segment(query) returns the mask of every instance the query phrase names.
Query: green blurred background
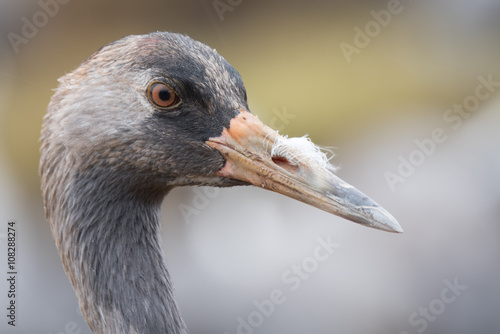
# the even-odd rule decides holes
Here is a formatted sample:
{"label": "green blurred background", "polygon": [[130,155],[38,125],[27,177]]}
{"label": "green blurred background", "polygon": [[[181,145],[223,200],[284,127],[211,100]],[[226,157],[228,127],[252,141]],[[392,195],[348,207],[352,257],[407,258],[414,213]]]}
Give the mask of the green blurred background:
{"label": "green blurred background", "polygon": [[[280,275],[312,254],[318,237],[330,236],[341,247],[293,292],[287,292],[287,300],[252,331],[256,333],[492,333],[500,333],[500,218],[500,100],[496,92],[486,99],[455,129],[443,118],[453,106],[474,95],[481,76],[500,83],[500,2],[493,0],[449,0],[421,1],[401,0],[398,13],[383,25],[376,23],[372,12],[388,11],[388,1],[251,1],[247,0],[149,1],[63,1],[26,42],[13,47],[8,36],[21,35],[26,21],[41,20],[44,5],[55,1],[1,0],[0,9],[0,256],[4,258],[7,220],[16,219],[19,231],[18,327],[9,327],[1,313],[0,333],[84,333],[90,332],[78,311],[76,298],[62,268],[43,213],[37,168],[41,121],[59,76],[70,71],[101,46],[129,34],[141,34],[158,30],[184,33],[215,48],[240,72],[246,85],[251,111],[289,136],[308,134],[316,144],[335,147],[333,163],[341,166],[339,176],[371,196],[397,218],[406,232],[399,236],[363,228],[278,195],[247,187],[221,190],[187,223],[179,208],[183,205],[196,206],[197,192],[191,188],[174,190],[163,205],[163,232],[164,248],[183,315],[192,334],[237,333],[238,317],[245,318],[256,310],[253,302],[266,299],[275,287],[288,291]],[[447,137],[392,189],[386,179],[387,172],[397,173],[402,159],[416,158],[417,142],[429,139],[434,128],[442,128]],[[358,29],[362,30],[372,26],[370,42],[347,60],[340,44],[354,45]],[[438,308],[442,290],[455,279],[467,288],[442,310]],[[432,306],[425,328],[409,321],[415,311],[421,320],[420,308]],[[0,296],[5,296],[6,284],[2,278]]]}

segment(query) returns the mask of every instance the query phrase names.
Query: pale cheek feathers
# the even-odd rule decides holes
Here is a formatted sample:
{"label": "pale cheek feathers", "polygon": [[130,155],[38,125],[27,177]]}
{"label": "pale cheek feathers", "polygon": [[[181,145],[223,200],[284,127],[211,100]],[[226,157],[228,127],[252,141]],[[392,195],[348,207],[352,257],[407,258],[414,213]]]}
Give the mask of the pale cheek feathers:
{"label": "pale cheek feathers", "polygon": [[136,98],[137,92],[133,91],[129,94],[119,94],[119,91],[115,91],[101,85],[95,87],[90,91],[79,91],[82,89],[74,88],[70,91],[60,92],[63,97],[57,110],[48,110],[52,119],[50,132],[57,137],[57,140],[76,153],[82,153],[87,150],[97,147],[120,136],[122,132],[132,133],[138,131],[139,126],[145,118],[149,116],[147,112],[133,112],[129,110],[143,110],[145,106],[139,105],[141,100]]}

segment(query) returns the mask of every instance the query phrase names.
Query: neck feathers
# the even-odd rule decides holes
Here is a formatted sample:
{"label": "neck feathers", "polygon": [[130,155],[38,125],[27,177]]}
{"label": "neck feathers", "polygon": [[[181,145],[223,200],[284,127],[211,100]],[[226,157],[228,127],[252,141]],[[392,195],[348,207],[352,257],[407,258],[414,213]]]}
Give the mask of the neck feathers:
{"label": "neck feathers", "polygon": [[124,191],[118,186],[127,182],[123,180],[115,180],[104,172],[96,169],[83,173],[58,173],[56,169],[65,167],[63,162],[53,170],[47,166],[42,166],[41,170],[46,212],[64,268],[77,294],[83,314],[92,331],[99,333],[133,333],[146,334],[153,333],[186,334],[187,330],[182,320],[173,296],[172,287],[168,273],[163,260],[159,239],[159,214],[161,202],[164,194],[148,195]]}

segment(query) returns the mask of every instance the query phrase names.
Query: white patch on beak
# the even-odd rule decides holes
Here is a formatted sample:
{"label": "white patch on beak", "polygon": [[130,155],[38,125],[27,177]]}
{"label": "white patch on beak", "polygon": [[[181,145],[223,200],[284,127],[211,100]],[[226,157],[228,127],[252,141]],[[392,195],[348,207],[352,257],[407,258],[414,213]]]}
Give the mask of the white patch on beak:
{"label": "white patch on beak", "polygon": [[[330,149],[321,148],[313,143],[307,136],[289,138],[286,136],[277,135],[271,150],[271,156],[284,158],[292,162],[299,163],[306,163],[311,160],[323,168],[335,173],[338,167],[332,165],[329,161],[335,155]],[[329,152],[329,158],[327,155],[324,151]]]}

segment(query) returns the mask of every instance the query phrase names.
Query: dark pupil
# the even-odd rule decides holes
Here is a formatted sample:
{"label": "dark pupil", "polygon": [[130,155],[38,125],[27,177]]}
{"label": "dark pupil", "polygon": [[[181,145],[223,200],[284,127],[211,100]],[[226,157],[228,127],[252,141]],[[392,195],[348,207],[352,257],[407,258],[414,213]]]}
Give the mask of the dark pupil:
{"label": "dark pupil", "polygon": [[163,101],[168,101],[170,99],[171,95],[170,91],[167,89],[164,88],[159,91],[159,98]]}

